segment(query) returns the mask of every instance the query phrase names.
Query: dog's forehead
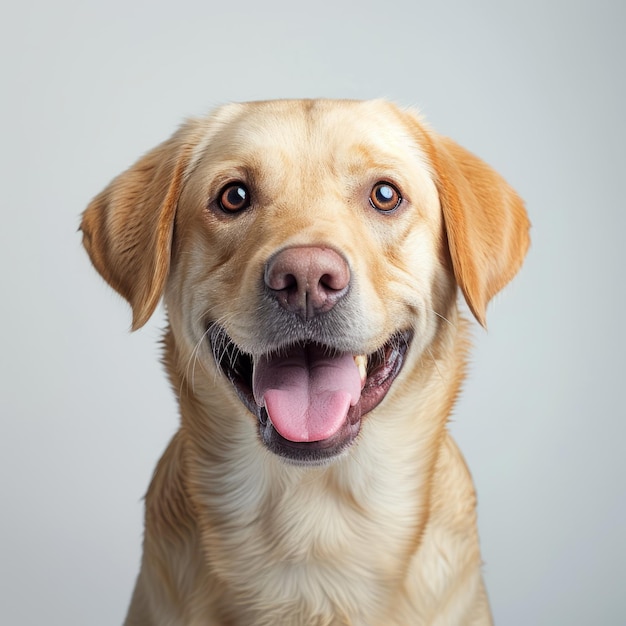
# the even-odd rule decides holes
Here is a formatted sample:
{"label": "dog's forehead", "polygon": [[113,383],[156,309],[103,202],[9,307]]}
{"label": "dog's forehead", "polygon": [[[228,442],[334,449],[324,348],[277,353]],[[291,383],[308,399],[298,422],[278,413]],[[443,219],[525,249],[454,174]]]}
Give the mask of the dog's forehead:
{"label": "dog's forehead", "polygon": [[343,157],[352,161],[360,159],[374,164],[378,161],[418,160],[425,164],[426,160],[402,114],[395,106],[384,101],[304,100],[279,100],[228,105],[213,113],[214,130],[207,149],[214,155],[226,155],[230,159],[267,161],[280,156],[303,162],[326,161],[330,158],[340,162]]}
{"label": "dog's forehead", "polygon": [[250,138],[258,137],[262,143],[275,138],[296,136],[313,141],[317,139],[329,140],[337,137],[337,133],[347,136],[355,132],[373,139],[381,134],[389,134],[398,133],[401,129],[399,119],[391,105],[380,101],[310,100],[292,101],[281,100],[243,104],[239,115],[231,121],[232,127],[249,134]]}

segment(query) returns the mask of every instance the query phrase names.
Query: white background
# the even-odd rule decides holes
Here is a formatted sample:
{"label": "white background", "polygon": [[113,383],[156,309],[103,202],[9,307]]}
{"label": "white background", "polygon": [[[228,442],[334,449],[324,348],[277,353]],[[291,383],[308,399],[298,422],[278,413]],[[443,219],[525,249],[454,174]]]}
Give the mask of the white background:
{"label": "white background", "polygon": [[0,623],[9,626],[108,626],[122,623],[138,567],[142,529],[142,498],[156,462],[177,425],[177,409],[158,360],[162,312],[137,334],[129,335],[130,311],[92,270],[76,232],[81,210],[110,179],[174,130],[181,120],[225,101],[289,97],[385,97],[421,108],[432,125],[493,164],[525,198],[533,224],[533,245],[521,274],[489,307],[489,332],[478,329],[470,375],[451,427],[470,465],[479,493],[479,517],[486,581],[498,625],[623,625],[626,612],[625,408],[624,237],[626,5],[618,0],[443,1],[318,2],[112,1],[34,0],[0,8],[0,174],[1,178],[0,273]]}

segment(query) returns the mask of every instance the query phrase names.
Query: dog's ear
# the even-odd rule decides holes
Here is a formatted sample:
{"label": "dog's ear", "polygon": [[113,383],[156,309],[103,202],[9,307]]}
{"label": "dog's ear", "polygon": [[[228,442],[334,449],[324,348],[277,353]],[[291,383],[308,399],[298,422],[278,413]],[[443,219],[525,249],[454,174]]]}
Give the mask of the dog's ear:
{"label": "dog's ear", "polygon": [[187,126],[183,126],[177,133],[148,153],[131,167],[112,181],[89,205],[83,214],[80,228],[83,234],[83,243],[95,267],[108,283],[130,302],[133,314],[132,330],[136,330],[145,324],[154,311],[161,297],[169,270],[174,221],[177,204],[192,148],[186,140]]}
{"label": "dog's ear", "polygon": [[435,172],[454,275],[472,312],[481,325],[486,326],[486,307],[491,298],[507,284],[519,270],[529,246],[529,222],[523,201],[498,173],[481,160],[451,140],[428,131],[428,152]]}

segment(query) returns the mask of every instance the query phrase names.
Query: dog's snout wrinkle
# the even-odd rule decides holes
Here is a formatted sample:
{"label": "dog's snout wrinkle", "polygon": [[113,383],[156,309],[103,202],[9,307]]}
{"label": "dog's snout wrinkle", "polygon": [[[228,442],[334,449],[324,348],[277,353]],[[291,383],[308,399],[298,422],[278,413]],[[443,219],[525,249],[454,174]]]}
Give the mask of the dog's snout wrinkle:
{"label": "dog's snout wrinkle", "polygon": [[264,279],[267,289],[283,308],[305,319],[310,319],[333,308],[338,301],[346,295],[350,284],[351,275],[348,263],[339,253],[329,248],[315,247],[293,247],[283,250],[270,259],[266,266]]}

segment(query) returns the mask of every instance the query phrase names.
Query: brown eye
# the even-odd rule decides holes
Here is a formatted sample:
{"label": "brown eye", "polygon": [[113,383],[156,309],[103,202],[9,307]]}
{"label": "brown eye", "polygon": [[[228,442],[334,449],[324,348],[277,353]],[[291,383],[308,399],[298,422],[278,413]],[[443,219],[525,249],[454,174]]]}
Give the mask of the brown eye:
{"label": "brown eye", "polygon": [[382,181],[375,184],[369,196],[369,201],[372,207],[379,211],[386,212],[392,211],[398,207],[402,201],[402,197],[396,187],[389,183],[384,181]]}
{"label": "brown eye", "polygon": [[218,200],[218,204],[223,211],[229,213],[235,213],[244,210],[250,206],[250,195],[246,186],[240,182],[233,182],[224,187],[220,193]]}

